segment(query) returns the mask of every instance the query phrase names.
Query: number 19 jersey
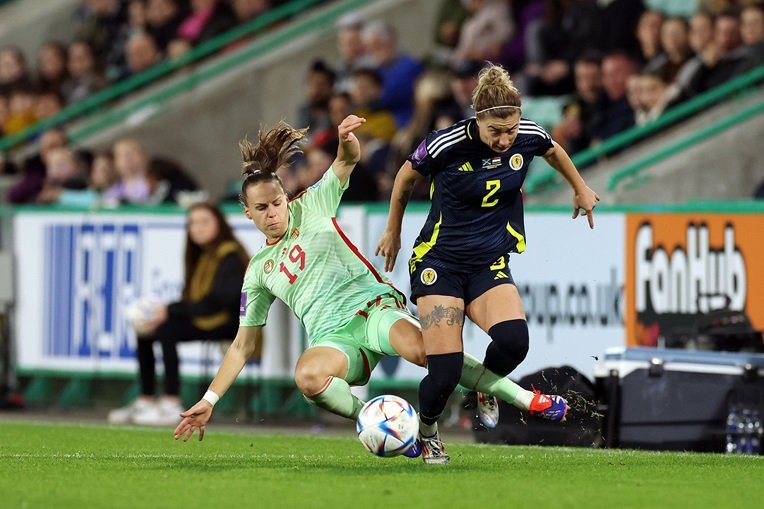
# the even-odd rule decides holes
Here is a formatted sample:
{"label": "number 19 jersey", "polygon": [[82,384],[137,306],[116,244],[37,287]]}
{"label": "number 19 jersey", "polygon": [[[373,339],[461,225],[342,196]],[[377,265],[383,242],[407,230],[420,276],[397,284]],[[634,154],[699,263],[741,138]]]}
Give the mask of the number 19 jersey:
{"label": "number 19 jersey", "polygon": [[342,185],[330,167],[319,182],[288,203],[289,221],[287,230],[283,237],[271,245],[266,242],[250,261],[241,291],[245,302],[240,319],[240,326],[259,326],[265,324],[269,308],[276,297],[280,299],[296,314],[305,329],[311,342],[318,340],[341,327],[380,295],[392,294],[404,301],[403,297],[386,278],[380,275],[351,242],[340,228],[335,217],[342,194],[349,184]]}

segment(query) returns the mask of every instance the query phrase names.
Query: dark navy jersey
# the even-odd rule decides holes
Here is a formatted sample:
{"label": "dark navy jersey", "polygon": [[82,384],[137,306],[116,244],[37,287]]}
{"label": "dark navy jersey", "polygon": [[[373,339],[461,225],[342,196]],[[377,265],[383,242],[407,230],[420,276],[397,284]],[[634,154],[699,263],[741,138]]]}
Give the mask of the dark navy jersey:
{"label": "dark navy jersey", "polygon": [[511,147],[505,153],[497,153],[480,140],[475,117],[459,122],[448,128],[430,133],[409,158],[414,169],[430,179],[431,208],[427,219],[416,241],[410,264],[411,271],[426,255],[428,263],[446,268],[478,268],[494,262],[497,258],[511,252],[522,252],[525,248],[525,237],[521,188],[533,157],[543,155],[553,146],[551,138],[539,125],[527,119],[520,119],[517,137]]}

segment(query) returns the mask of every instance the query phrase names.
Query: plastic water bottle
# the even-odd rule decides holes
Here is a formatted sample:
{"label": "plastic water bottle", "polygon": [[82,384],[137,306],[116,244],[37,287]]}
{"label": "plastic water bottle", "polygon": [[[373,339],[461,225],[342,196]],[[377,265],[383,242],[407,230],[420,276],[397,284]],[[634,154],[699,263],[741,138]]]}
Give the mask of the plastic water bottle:
{"label": "plastic water bottle", "polygon": [[734,454],[738,452],[738,423],[740,418],[737,407],[733,405],[730,409],[728,415],[726,422],[726,447],[725,452],[728,454]]}
{"label": "plastic water bottle", "polygon": [[752,411],[752,425],[753,425],[751,441],[751,454],[757,455],[761,455],[761,442],[763,429],[762,428],[761,413],[757,410]]}
{"label": "plastic water bottle", "polygon": [[741,422],[738,427],[741,433],[740,453],[745,454],[751,454],[752,452],[753,421],[750,408],[743,409]]}

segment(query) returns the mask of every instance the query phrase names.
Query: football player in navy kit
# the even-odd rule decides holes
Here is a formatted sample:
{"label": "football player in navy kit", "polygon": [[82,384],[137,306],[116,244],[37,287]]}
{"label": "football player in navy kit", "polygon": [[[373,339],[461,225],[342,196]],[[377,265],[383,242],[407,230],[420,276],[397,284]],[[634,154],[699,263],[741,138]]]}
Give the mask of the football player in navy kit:
{"label": "football player in navy kit", "polygon": [[[522,186],[532,159],[540,155],[564,177],[573,189],[573,218],[584,214],[593,229],[593,210],[599,198],[585,183],[566,152],[535,122],[521,117],[521,97],[506,71],[501,66],[491,65],[481,71],[472,99],[476,115],[445,129],[430,133],[399,170],[394,183],[387,226],[375,251],[385,257],[385,270],[392,270],[400,247],[401,223],[411,188],[420,179],[429,178],[431,206],[428,217],[415,244],[409,263],[412,292],[411,297],[418,307],[427,361],[428,374],[419,386],[420,435],[425,455],[448,458],[437,430],[437,421],[459,380],[463,359],[462,332],[465,314],[492,338],[486,351],[484,378],[497,379],[505,377],[519,365],[527,354],[529,345],[528,329],[520,296],[512,278],[509,263],[510,252],[522,253],[525,248]],[[550,396],[521,389],[515,397],[515,406],[526,407],[533,414],[552,420],[563,420],[569,407],[561,396]],[[478,394],[479,414],[486,427],[495,427],[498,420],[498,406],[493,398]]]}

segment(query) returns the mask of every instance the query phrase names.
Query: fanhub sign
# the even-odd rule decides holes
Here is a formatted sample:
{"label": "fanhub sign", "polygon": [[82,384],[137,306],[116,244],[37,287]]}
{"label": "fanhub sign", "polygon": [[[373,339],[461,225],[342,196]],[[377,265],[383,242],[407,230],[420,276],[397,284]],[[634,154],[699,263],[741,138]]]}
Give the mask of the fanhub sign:
{"label": "fanhub sign", "polygon": [[700,314],[724,308],[746,312],[756,327],[764,326],[764,311],[759,303],[764,302],[764,282],[761,265],[764,255],[764,241],[762,235],[764,220],[760,215],[698,215],[666,214],[644,215],[637,214],[627,216],[627,262],[626,323],[628,344],[654,346],[659,337],[681,330],[691,330]]}

